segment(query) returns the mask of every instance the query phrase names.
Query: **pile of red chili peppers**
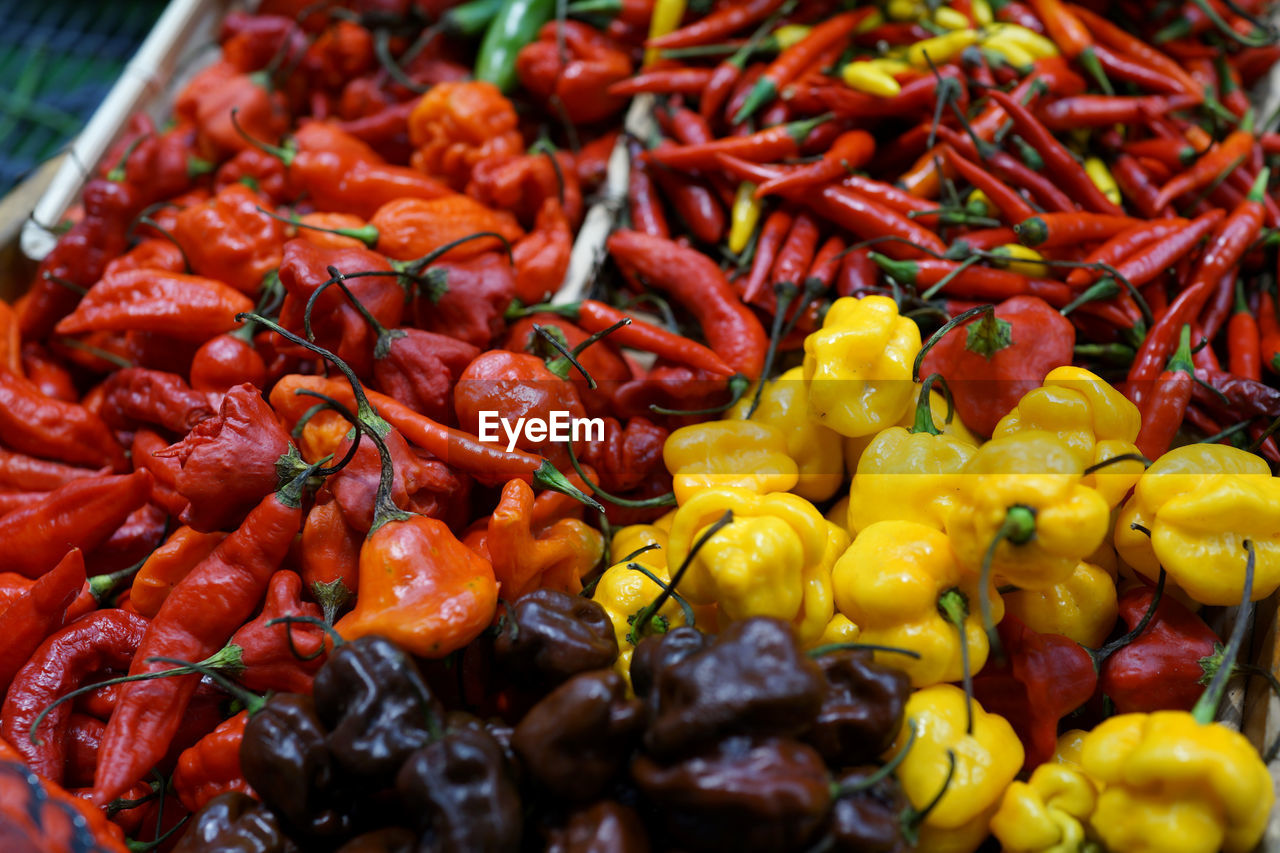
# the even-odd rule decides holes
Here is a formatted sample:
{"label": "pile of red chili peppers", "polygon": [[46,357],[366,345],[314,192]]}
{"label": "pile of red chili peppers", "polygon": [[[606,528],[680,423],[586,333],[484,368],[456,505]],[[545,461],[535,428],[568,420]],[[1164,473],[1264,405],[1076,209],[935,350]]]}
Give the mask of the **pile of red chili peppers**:
{"label": "pile of red chili peppers", "polygon": [[[908,756],[936,746],[911,702],[964,680],[969,739],[998,754],[981,721],[1006,716],[1027,758],[1023,777],[1067,758],[1058,735],[1124,712],[1189,711],[1223,660],[1221,644],[1181,589],[1167,595],[1160,565],[1121,566],[1098,652],[1020,616],[987,619],[993,654],[962,677],[922,681],[881,645],[857,650],[840,579],[849,481],[872,434],[913,419],[898,412],[832,446],[794,446],[802,498],[730,482],[771,439],[733,429],[690,443],[686,429],[750,420],[775,376],[812,377],[818,337],[841,329],[832,304],[883,304],[929,342],[925,353],[880,329],[873,344],[849,344],[834,370],[873,415],[876,383],[935,381],[972,437],[1003,436],[1012,409],[1034,429],[1103,437],[1102,410],[1034,411],[1025,401],[1057,367],[1077,365],[1117,387],[1142,416],[1129,460],[1149,464],[1179,444],[1224,444],[1279,463],[1280,198],[1271,187],[1280,116],[1256,114],[1246,95],[1280,58],[1262,0],[847,2],[827,0],[480,0],[268,0],[222,21],[219,55],[178,92],[169,124],[136,115],[93,173],[24,295],[0,314],[0,848],[51,850],[759,850],[975,850],[992,828],[1007,850],[1066,850],[1069,837],[1015,845],[993,798],[946,824],[978,785],[943,748],[926,774]],[[827,562],[826,612],[813,637],[799,639],[767,606],[738,614],[682,577],[713,574],[712,533],[745,512],[750,499],[793,498],[844,530]],[[616,215],[584,299],[557,301],[588,209],[601,202]],[[678,553],[669,510],[696,488],[735,495],[698,525],[699,542]],[[564,442],[532,429],[563,415],[588,431]],[[629,163],[625,201],[605,198],[611,159]],[[913,432],[936,432],[927,382]],[[1024,541],[1008,520],[984,557]],[[954,618],[958,580],[929,609]],[[1124,531],[1149,534],[1155,516],[1128,515]],[[650,122],[623,121],[632,103],[647,104]],[[927,805],[916,782],[947,778]],[[828,417],[800,399],[797,424]],[[673,563],[649,560],[671,533]],[[906,379],[883,372],[905,353]],[[763,534],[734,548],[769,550]],[[1116,852],[1141,849],[1101,833]],[[778,504],[760,516],[795,519]]]}

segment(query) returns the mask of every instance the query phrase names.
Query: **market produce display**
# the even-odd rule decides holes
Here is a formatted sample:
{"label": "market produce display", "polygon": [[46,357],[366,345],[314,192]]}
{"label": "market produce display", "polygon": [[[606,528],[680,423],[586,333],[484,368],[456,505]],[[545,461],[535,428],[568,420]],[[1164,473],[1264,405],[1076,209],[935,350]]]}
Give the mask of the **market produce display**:
{"label": "market produce display", "polygon": [[[731,0],[266,1],[224,18],[217,56],[179,90],[169,123],[135,117],[92,175],[25,293],[0,315],[0,850],[64,851],[1060,851],[1244,853],[1259,845],[1274,807],[1273,753],[1217,718],[1230,682],[1260,691],[1277,680],[1250,652],[1253,607],[1280,589],[1279,376],[1277,116],[1255,114],[1245,94],[1280,57],[1259,0],[1152,2]],[[585,292],[562,292],[574,255],[595,254]]]}

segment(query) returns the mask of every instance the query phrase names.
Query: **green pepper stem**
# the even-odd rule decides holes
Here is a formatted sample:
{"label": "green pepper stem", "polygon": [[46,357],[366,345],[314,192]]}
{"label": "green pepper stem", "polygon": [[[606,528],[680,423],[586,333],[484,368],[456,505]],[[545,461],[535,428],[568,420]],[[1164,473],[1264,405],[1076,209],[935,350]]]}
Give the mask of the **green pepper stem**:
{"label": "green pepper stem", "polygon": [[257,205],[257,211],[273,219],[296,227],[355,239],[361,242],[368,248],[373,249],[377,244],[380,235],[377,227],[369,223],[359,228],[331,228],[304,223],[293,217],[283,217]]}
{"label": "green pepper stem", "polygon": [[1252,595],[1256,562],[1255,544],[1247,538],[1243,544],[1247,554],[1241,603],[1237,611],[1236,620],[1222,658],[1222,664],[1190,713],[1201,724],[1211,723],[1214,719],[1232,672],[1233,664],[1239,655],[1253,610]]}
{"label": "green pepper stem", "polygon": [[1152,599],[1142,617],[1134,628],[1115,640],[1095,650],[1083,647],[1092,660],[1095,671],[1100,673],[1102,664],[1113,654],[1135,641],[1143,634],[1154,618],[1162,600],[1166,586],[1166,570],[1161,566]]}
{"label": "green pepper stem", "polygon": [[984,555],[979,576],[979,601],[982,623],[988,638],[991,658],[999,662],[1004,659],[1003,649],[993,617],[990,589],[992,566],[996,550],[1000,544],[1006,540],[1015,545],[1026,544],[1035,534],[1035,514],[1030,508],[1017,504],[1008,509],[1004,521],[989,545]]}
{"label": "green pepper stem", "polygon": [[939,597],[937,606],[939,611],[949,623],[955,627],[958,633],[961,653],[962,679],[966,702],[966,734],[973,735],[973,688],[972,675],[965,623],[969,616],[969,607],[967,597],[957,588],[950,588]]}
{"label": "green pepper stem", "polygon": [[871,774],[855,783],[842,786],[833,786],[832,795],[833,800],[869,789],[895,772],[907,757],[917,738],[918,734],[916,721],[912,718],[906,722],[909,732],[909,736],[902,748],[887,762]]}
{"label": "green pepper stem", "polygon": [[934,383],[939,384],[947,405],[946,424],[950,424],[954,416],[954,400],[948,384],[943,376],[939,373],[933,373],[924,380],[917,402],[911,433],[924,433],[932,435],[940,435],[941,431],[935,426],[931,405],[931,395]]}
{"label": "green pepper stem", "polygon": [[949,320],[931,335],[924,344],[913,362],[912,375],[913,380],[918,377],[921,365],[928,352],[949,332],[971,319],[988,312],[994,312],[995,304],[984,304],[967,310]]}
{"label": "green pepper stem", "polygon": [[735,374],[728,378],[727,385],[731,395],[729,401],[722,405],[702,409],[686,410],[671,409],[653,404],[649,405],[649,409],[657,414],[668,416],[699,415],[717,414],[732,408],[745,394],[752,384],[750,379],[742,374]]}
{"label": "green pepper stem", "polygon": [[[643,575],[664,591],[670,590],[670,596],[677,602],[681,609],[687,627],[695,627],[696,620],[691,606],[686,599],[656,576],[653,572],[639,563],[627,562],[626,566],[628,570],[635,571]],[[632,645],[637,644],[638,640],[632,637]]]}
{"label": "green pepper stem", "polygon": [[949,765],[947,773],[939,790],[924,808],[918,810],[910,806],[905,809],[900,816],[900,825],[903,838],[913,847],[919,840],[919,827],[936,807],[948,790],[953,780],[957,762],[954,749],[948,748],[947,753]]}
{"label": "green pepper stem", "polygon": [[670,492],[650,498],[640,500],[623,498],[609,493],[596,484],[587,476],[578,459],[572,440],[566,442],[571,464],[575,471],[591,489],[593,494],[608,502],[621,507],[638,508],[646,508],[658,506],[671,506],[676,504],[674,493]]}
{"label": "green pepper stem", "polygon": [[710,538],[733,521],[733,510],[727,510],[718,520],[708,527],[693,545],[668,584],[655,599],[638,612],[633,623],[631,634],[639,640],[645,636],[648,625],[673,593],[697,554]]}
{"label": "green pepper stem", "polygon": [[805,651],[809,657],[814,658],[841,651],[876,651],[903,655],[915,659],[919,659],[923,656],[917,651],[900,647],[888,645],[856,642],[837,642],[816,646]]}
{"label": "green pepper stem", "polygon": [[769,378],[783,332],[786,315],[791,304],[798,294],[798,290],[793,283],[781,282],[775,286],[776,304],[774,316],[772,320],[768,346],[761,374],[756,384],[756,388],[744,419],[749,420],[754,414],[760,403],[764,387]]}

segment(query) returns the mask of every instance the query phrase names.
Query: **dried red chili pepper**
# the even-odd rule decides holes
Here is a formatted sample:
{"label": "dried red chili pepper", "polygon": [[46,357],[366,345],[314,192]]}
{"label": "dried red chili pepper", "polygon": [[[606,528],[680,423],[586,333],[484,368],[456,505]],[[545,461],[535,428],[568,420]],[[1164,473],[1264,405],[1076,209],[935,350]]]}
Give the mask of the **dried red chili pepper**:
{"label": "dried red chili pepper", "polygon": [[101,414],[110,426],[119,429],[137,428],[141,424],[156,426],[177,434],[184,434],[215,413],[206,394],[192,390],[182,378],[175,374],[141,368],[126,368],[115,372],[102,384],[105,394]]}

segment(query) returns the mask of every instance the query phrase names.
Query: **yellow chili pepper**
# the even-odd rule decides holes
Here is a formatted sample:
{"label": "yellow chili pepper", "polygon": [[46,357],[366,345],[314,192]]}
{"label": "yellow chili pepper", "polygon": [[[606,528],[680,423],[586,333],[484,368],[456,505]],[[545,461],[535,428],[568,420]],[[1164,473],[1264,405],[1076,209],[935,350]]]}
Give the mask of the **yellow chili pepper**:
{"label": "yellow chili pepper", "polygon": [[811,417],[846,437],[872,434],[895,423],[909,407],[913,391],[912,375],[913,361],[921,346],[919,328],[912,320],[899,316],[897,304],[888,297],[873,295],[859,299],[847,297],[836,300],[830,307],[824,319],[823,327],[807,336],[804,346],[803,374],[808,385]]}
{"label": "yellow chili pepper", "polygon": [[773,40],[780,50],[784,50],[804,39],[810,32],[812,28],[805,25],[791,24],[779,27],[772,34]]}
{"label": "yellow chili pepper", "polygon": [[868,61],[856,61],[846,64],[842,70],[842,78],[847,86],[855,90],[879,97],[887,98],[896,96],[901,90],[901,86],[890,73]]}
{"label": "yellow chili pepper", "polygon": [[995,265],[1032,277],[1044,277],[1048,275],[1048,267],[1043,263],[1044,259],[1040,253],[1030,247],[1019,244],[1004,244],[993,249],[992,254],[1010,260],[994,260]]}
{"label": "yellow chili pepper", "polygon": [[[955,768],[944,794],[922,824],[918,850],[976,850],[988,833],[988,821],[998,807],[1005,789],[1023,766],[1024,750],[1008,721],[998,715],[987,713],[976,700],[968,700],[962,690],[950,684],[939,684],[916,691],[906,702],[905,719],[913,722],[917,737],[897,772],[904,794],[916,809],[931,801],[946,784],[951,763],[948,753],[954,755]],[[903,749],[910,734],[905,724],[894,745],[894,753]],[[967,723],[972,714],[971,731]]]}
{"label": "yellow chili pepper", "polygon": [[[963,678],[964,649],[956,622],[963,621],[970,672],[977,672],[986,662],[989,646],[975,607],[969,605],[978,599],[977,576],[962,570],[955,560],[946,536],[934,528],[907,521],[882,521],[863,529],[836,563],[832,573],[837,608],[860,628],[862,641],[914,650],[922,656],[918,659],[889,652],[875,652],[876,659],[906,671],[917,687]],[[1003,603],[991,588],[987,590],[993,601],[997,621],[1003,613]]]}
{"label": "yellow chili pepper", "polygon": [[885,11],[891,21],[915,21],[927,13],[927,6],[917,0],[889,0],[885,7]]}
{"label": "yellow chili pepper", "polygon": [[1057,46],[1048,38],[1020,25],[1008,23],[994,23],[986,29],[989,34],[983,41],[984,46],[989,46],[994,42],[1017,45],[1034,59],[1048,58],[1059,54]]}
{"label": "yellow chili pepper", "polygon": [[974,189],[967,195],[965,206],[967,211],[980,216],[991,216],[996,212],[994,206],[987,195],[981,189]]}
{"label": "yellow chili pepper", "polygon": [[1052,760],[1056,763],[1078,770],[1083,770],[1082,755],[1084,742],[1088,734],[1084,729],[1071,729],[1059,735]]}
{"label": "yellow chili pepper", "polygon": [[658,547],[645,552],[643,561],[666,567],[666,550],[668,546],[668,532],[651,524],[637,524],[626,526],[614,531],[610,544],[610,563],[618,563],[629,555],[648,545],[657,545]]}
{"label": "yellow chili pepper", "polygon": [[991,820],[990,828],[1007,853],[1078,853],[1085,843],[1087,822],[1097,804],[1096,788],[1083,772],[1061,764],[1046,763],[1036,767],[1028,782],[1013,781],[1005,792],[1000,807]]}
{"label": "yellow chili pepper", "polygon": [[[797,366],[765,384],[751,421],[775,427],[784,434],[788,454],[798,466],[798,480],[791,491],[811,501],[823,501],[831,497],[840,487],[844,478],[843,454],[840,435],[809,418],[807,388],[803,380],[803,369]],[[728,411],[728,417],[735,420],[744,419],[751,407],[753,395],[748,394]]]}
{"label": "yellow chili pepper", "polygon": [[[1238,603],[1243,590],[1244,540],[1252,540],[1257,554],[1252,599],[1258,601],[1280,588],[1280,487],[1263,458],[1227,445],[1194,444],[1176,448],[1162,455],[1139,479],[1132,495],[1117,518],[1114,541],[1123,560],[1145,575],[1164,567],[1172,581],[1201,604],[1228,605]],[[1134,521],[1150,531],[1150,539],[1128,528]]]}
{"label": "yellow chili pepper", "polygon": [[910,430],[897,426],[881,431],[861,455],[850,489],[848,528],[854,534],[878,521],[901,520],[917,522],[942,530],[947,515],[961,491],[961,471],[977,449],[975,445],[944,434],[934,426],[934,418],[928,404],[930,387],[921,390],[921,400],[916,409],[915,422]]}
{"label": "yellow chili pepper", "polygon": [[1104,569],[1082,560],[1066,580],[1042,590],[1018,590],[1003,595],[1006,610],[1037,632],[1063,635],[1090,649],[1100,647],[1116,624],[1118,613],[1115,578]]}
{"label": "yellow chili pepper", "polygon": [[1244,853],[1253,849],[1262,837],[1275,796],[1273,782],[1261,758],[1245,736],[1219,723],[1202,724],[1188,712],[1166,711],[1147,714],[1125,714],[1102,721],[1083,741],[1082,762],[1087,774],[1103,785],[1092,824],[1111,853]]}
{"label": "yellow chili pepper", "polygon": [[934,11],[933,22],[944,29],[953,30],[959,30],[972,26],[969,18],[954,8],[947,6],[943,6]]}
{"label": "yellow chili pepper", "polygon": [[1123,203],[1123,197],[1119,186],[1110,172],[1108,167],[1102,159],[1095,156],[1090,156],[1085,158],[1083,165],[1084,170],[1093,183],[1100,189],[1109,201],[1118,206]]}
{"label": "yellow chili pepper", "polygon": [[[807,595],[814,595],[813,581],[821,585],[821,568],[831,546],[831,536],[838,532],[808,501],[786,492],[762,495],[740,488],[706,488],[689,498],[678,510],[670,533],[669,565],[681,565],[702,532],[730,509],[733,521],[711,536],[691,560],[677,590],[694,604],[716,604],[724,619],[737,620],[759,615],[773,616],[791,621],[800,614]],[[814,634],[820,634],[830,615],[822,618]]]}
{"label": "yellow chili pepper", "polygon": [[1035,58],[1021,46],[1007,39],[989,38],[982,45],[983,49],[991,51],[997,54],[1014,67],[1021,69],[1030,69],[1034,64]]}
{"label": "yellow chili pepper", "polygon": [[879,9],[874,9],[868,14],[867,14],[855,28],[855,34],[861,34],[869,31],[881,26],[884,22],[884,16]]}
{"label": "yellow chili pepper", "polygon": [[848,533],[848,513],[849,499],[847,495],[840,499],[828,509],[824,516],[827,520],[843,529]]}
{"label": "yellow chili pepper", "polygon": [[852,621],[842,614],[836,613],[830,620],[820,636],[808,646],[813,647],[830,644],[856,642],[860,636],[860,630]]}
{"label": "yellow chili pepper", "polygon": [[761,214],[762,202],[754,197],[756,184],[745,181],[738,185],[731,211],[731,226],[728,241],[729,251],[736,255],[743,252],[756,228]]}
{"label": "yellow chili pepper", "polygon": [[970,11],[976,24],[985,27],[991,25],[994,21],[994,14],[988,0],[971,0],[970,7]]}
{"label": "yellow chili pepper", "polygon": [[[686,7],[686,0],[657,0],[652,13],[648,37],[649,42],[673,31],[678,27],[685,13]],[[651,65],[659,59],[660,51],[655,48],[648,48],[645,52],[643,65]]]}
{"label": "yellow chili pepper", "polygon": [[965,468],[962,494],[945,527],[959,562],[973,572],[987,567],[1004,580],[1024,589],[1045,589],[1068,579],[1079,562],[1101,545],[1109,526],[1109,508],[1097,491],[1081,484],[1082,465],[1066,444],[1051,432],[1028,430],[997,437],[980,447]]}
{"label": "yellow chili pepper", "polygon": [[827,544],[820,562],[806,568],[802,577],[804,587],[800,609],[791,621],[800,644],[807,646],[818,645],[829,630],[837,630],[843,633],[848,633],[844,626],[832,624],[835,613],[832,574],[833,566],[850,544],[849,534],[840,526],[826,521]]}
{"label": "yellow chili pepper", "polygon": [[751,421],[722,420],[682,427],[669,435],[663,447],[664,463],[673,476],[673,487],[678,503],[682,504],[701,489],[719,486],[746,488],[759,492],[788,491],[799,481],[799,468],[789,455],[786,435],[776,427]]}
{"label": "yellow chili pepper", "polygon": [[977,43],[979,39],[978,31],[971,28],[952,30],[948,33],[919,41],[908,46],[906,53],[908,61],[913,65],[920,68],[928,68],[930,60],[935,66],[944,63],[957,56],[966,48]]}

